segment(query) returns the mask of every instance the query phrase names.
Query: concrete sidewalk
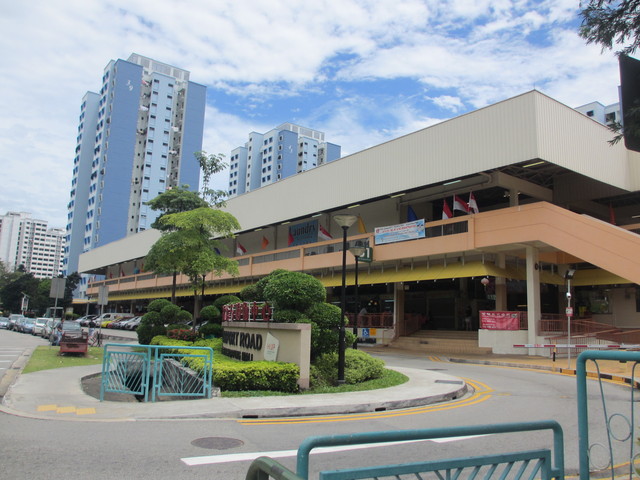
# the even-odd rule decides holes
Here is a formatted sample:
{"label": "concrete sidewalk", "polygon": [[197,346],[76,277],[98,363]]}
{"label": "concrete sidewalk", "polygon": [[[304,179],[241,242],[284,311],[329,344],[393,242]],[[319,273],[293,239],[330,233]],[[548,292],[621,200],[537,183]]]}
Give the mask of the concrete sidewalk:
{"label": "concrete sidewalk", "polygon": [[[91,396],[83,391],[83,381],[101,374],[101,364],[81,367],[62,368],[18,375],[4,396],[0,411],[10,414],[41,419],[92,421],[127,421],[206,418],[249,418],[358,413],[397,409],[427,405],[463,397],[467,392],[467,386],[461,379],[438,372],[420,369],[390,367],[408,376],[410,380],[402,385],[379,390],[347,393],[243,398],[228,398],[216,397],[208,399],[165,401],[143,403],[135,401],[99,401],[95,390]],[[550,358],[515,355],[457,355],[449,358],[428,356],[423,353],[411,352],[383,347],[367,348],[370,353],[393,356],[415,356],[447,362],[468,363],[543,370],[571,375],[575,375],[575,370],[567,368],[567,358],[554,362]],[[620,382],[629,382],[630,371],[628,365],[612,361],[601,362],[601,376]],[[97,378],[92,382],[99,392],[99,382]]]}

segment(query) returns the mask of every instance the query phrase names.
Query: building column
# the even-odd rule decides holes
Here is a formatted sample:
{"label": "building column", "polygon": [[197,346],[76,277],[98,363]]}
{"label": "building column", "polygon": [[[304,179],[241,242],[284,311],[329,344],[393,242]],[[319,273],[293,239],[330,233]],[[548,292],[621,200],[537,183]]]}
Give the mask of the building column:
{"label": "building column", "polygon": [[404,284],[397,281],[394,285],[394,310],[393,314],[394,318],[394,338],[398,337],[405,334],[406,329],[404,319],[404,301],[405,299]]}
{"label": "building column", "polygon": [[[495,311],[507,311],[507,291],[506,278],[502,277],[495,277],[495,293],[496,297],[495,304]],[[504,269],[506,266],[506,256],[503,252],[497,255],[497,267]]]}
{"label": "building column", "polygon": [[518,206],[519,204],[519,193],[520,193],[517,189],[511,188],[509,191],[509,199],[510,207]]}
{"label": "building column", "polygon": [[[537,248],[526,246],[526,272],[527,294],[528,333],[528,343],[533,344],[537,343],[538,326],[541,315],[540,280],[539,259],[539,253]],[[528,355],[537,355],[536,349],[529,349]]]}

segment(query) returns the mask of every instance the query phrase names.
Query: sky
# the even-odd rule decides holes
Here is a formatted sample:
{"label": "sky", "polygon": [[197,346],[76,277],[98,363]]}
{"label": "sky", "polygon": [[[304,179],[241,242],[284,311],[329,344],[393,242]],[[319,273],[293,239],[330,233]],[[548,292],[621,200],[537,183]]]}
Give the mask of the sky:
{"label": "sky", "polygon": [[[31,0],[20,2],[0,0],[0,92],[0,216],[9,211],[27,212],[57,228],[65,228],[81,100],[86,92],[100,90],[102,73],[109,60],[126,59],[132,52],[190,71],[190,80],[208,86],[203,151],[229,155],[232,149],[245,143],[251,131],[263,133],[287,121],[325,132],[326,141],[340,145],[344,156],[534,89],[574,108],[596,100],[606,105],[618,102],[619,71],[615,55],[579,38],[579,0],[245,0]],[[210,186],[227,190],[228,172],[219,173]]]}

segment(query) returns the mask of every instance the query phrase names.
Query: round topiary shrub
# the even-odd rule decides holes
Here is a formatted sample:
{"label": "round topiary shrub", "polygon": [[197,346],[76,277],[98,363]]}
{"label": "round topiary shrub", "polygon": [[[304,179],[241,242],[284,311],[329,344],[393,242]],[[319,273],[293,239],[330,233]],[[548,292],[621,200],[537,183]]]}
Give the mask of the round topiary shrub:
{"label": "round topiary shrub", "polygon": [[239,296],[241,300],[246,302],[261,301],[264,299],[258,296],[258,289],[256,285],[253,285],[249,285],[244,288],[239,292]]}
{"label": "round topiary shrub", "polygon": [[156,336],[162,335],[166,335],[166,328],[162,325],[143,324],[142,322],[136,331],[138,338],[138,343],[142,345],[147,345],[151,344],[151,340]]}
{"label": "round topiary shrub", "polygon": [[211,337],[220,338],[223,332],[223,328],[221,324],[217,323],[208,323],[203,325],[199,328],[198,332],[202,337],[207,338],[213,338]]}
{"label": "round topiary shrub", "polygon": [[306,317],[305,314],[299,311],[295,310],[284,309],[282,310],[276,309],[273,316],[272,320],[277,322],[286,323],[295,323],[307,318]]}
{"label": "round topiary shrub", "polygon": [[169,301],[165,299],[157,299],[150,302],[147,307],[147,311],[150,312],[160,312],[164,307],[168,305],[172,305],[173,304]]}
{"label": "round topiary shrub", "polygon": [[241,302],[242,300],[238,297],[234,295],[223,295],[215,300],[213,304],[213,305],[221,311],[223,306],[228,304],[237,303]]}
{"label": "round topiary shrub", "polygon": [[271,277],[264,287],[264,299],[268,302],[274,305],[276,309],[288,309],[301,311],[303,312],[316,303],[325,302],[326,298],[326,291],[324,285],[318,280],[310,275],[304,273],[285,271]]}
{"label": "round topiary shrub", "polygon": [[210,305],[201,309],[200,313],[200,317],[203,321],[211,323],[221,323],[221,312],[219,308],[214,305]]}

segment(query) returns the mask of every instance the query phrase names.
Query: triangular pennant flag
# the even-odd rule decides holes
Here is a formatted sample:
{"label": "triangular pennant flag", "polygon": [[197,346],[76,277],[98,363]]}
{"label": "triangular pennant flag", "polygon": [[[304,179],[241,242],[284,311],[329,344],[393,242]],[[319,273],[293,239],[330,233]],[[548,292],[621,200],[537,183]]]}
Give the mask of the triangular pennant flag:
{"label": "triangular pennant flag", "polygon": [[358,216],[358,229],[359,233],[367,233],[367,230],[365,225],[361,217],[362,216]]}
{"label": "triangular pennant flag", "polygon": [[269,240],[264,236],[263,236],[261,244],[261,249],[266,249],[269,244]]}
{"label": "triangular pennant flag", "polygon": [[407,213],[407,221],[410,222],[418,220],[417,216],[412,207],[410,206],[408,206]]}
{"label": "triangular pennant flag", "polygon": [[242,255],[246,254],[247,251],[245,247],[243,247],[238,241],[237,246],[236,252],[238,255]]}
{"label": "triangular pennant flag", "polygon": [[288,246],[291,246],[294,242],[294,238],[290,231],[288,235]]}
{"label": "triangular pennant flag", "polygon": [[468,205],[470,214],[471,213],[475,213],[475,214],[479,213],[479,209],[474,194],[473,196],[473,192],[470,192],[469,196],[469,200]]}
{"label": "triangular pennant flag", "polygon": [[442,219],[444,220],[449,219],[453,217],[453,214],[449,207],[447,202],[446,199],[443,199],[443,204]]}

